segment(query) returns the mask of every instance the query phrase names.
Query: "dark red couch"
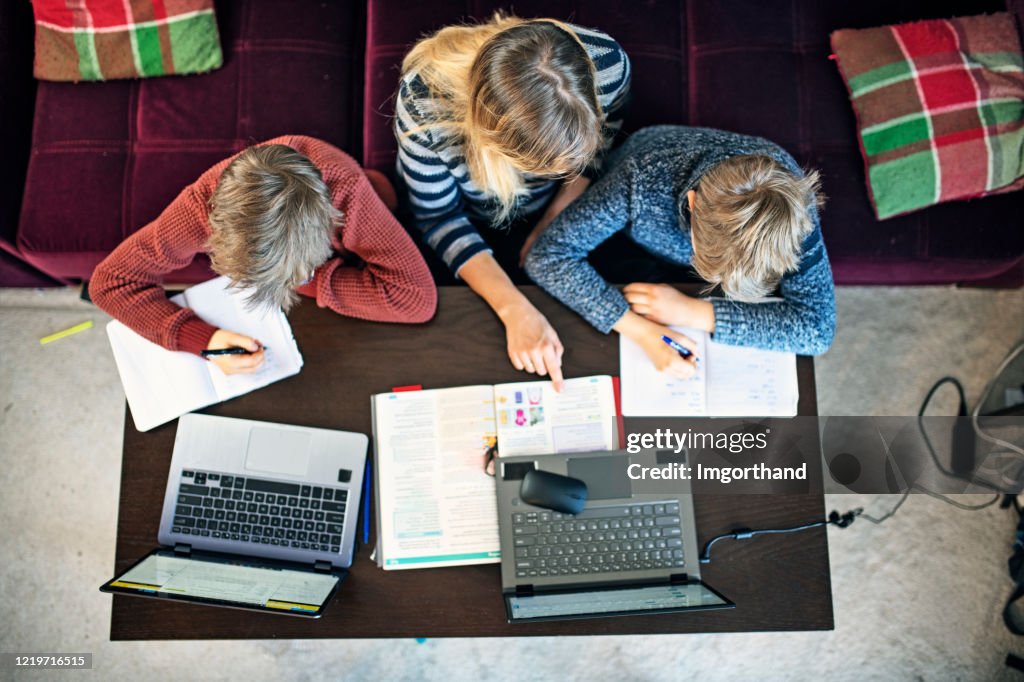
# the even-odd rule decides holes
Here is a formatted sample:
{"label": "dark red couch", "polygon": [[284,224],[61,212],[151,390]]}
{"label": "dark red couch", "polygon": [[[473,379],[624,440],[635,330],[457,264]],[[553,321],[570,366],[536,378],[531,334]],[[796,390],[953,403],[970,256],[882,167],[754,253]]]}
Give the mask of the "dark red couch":
{"label": "dark red couch", "polygon": [[[210,74],[139,81],[79,84],[40,83],[16,247],[22,258],[55,277],[87,280],[93,268],[123,237],[147,223],[189,182],[209,165],[250,142],[289,132],[322,136],[372,167],[391,173],[396,152],[390,119],[400,60],[415,39],[445,24],[484,16],[510,3],[439,0],[417,3],[382,0],[346,2],[249,0],[217,4],[225,55],[225,68]],[[658,122],[714,126],[767,136],[783,144],[803,163],[821,169],[829,201],[822,223],[838,283],[896,284],[955,283],[1020,284],[1022,274],[1024,193],[946,204],[880,223],[874,219],[868,202],[852,114],[841,79],[829,58],[828,33],[836,28],[870,26],[921,18],[971,14],[1004,9],[1000,0],[952,1],[861,0],[857,3],[767,0],[555,1],[517,0],[513,6],[520,16],[552,16],[603,29],[621,42],[633,61],[633,100],[626,127],[629,131]],[[201,261],[172,279],[194,282],[210,274]]]}

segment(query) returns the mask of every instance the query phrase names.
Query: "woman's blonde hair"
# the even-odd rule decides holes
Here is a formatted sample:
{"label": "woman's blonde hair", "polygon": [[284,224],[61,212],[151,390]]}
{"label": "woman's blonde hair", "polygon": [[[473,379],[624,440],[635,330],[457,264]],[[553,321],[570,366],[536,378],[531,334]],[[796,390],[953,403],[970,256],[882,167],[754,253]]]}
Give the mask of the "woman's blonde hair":
{"label": "woman's blonde hair", "polygon": [[207,246],[213,270],[231,280],[233,286],[253,290],[248,299],[250,305],[280,306],[287,311],[298,299],[293,289],[304,282],[332,254],[331,235],[341,219],[340,213],[332,204],[329,190],[316,166],[305,156],[285,144],[253,146],[239,154],[224,170],[210,199],[209,222],[211,233]]}
{"label": "woman's blonde hair", "polygon": [[498,12],[486,24],[449,26],[416,44],[403,61],[402,74],[417,73],[431,95],[426,124],[406,133],[411,135],[423,128],[436,129],[453,143],[462,143],[470,178],[495,201],[495,224],[508,221],[525,190],[524,173],[553,178],[570,178],[580,174],[601,147],[604,116],[597,98],[595,66],[575,33],[564,23],[549,19],[525,20]]}
{"label": "woman's blonde hair", "polygon": [[742,301],[757,301],[771,294],[778,285],[783,275],[798,268],[804,238],[814,229],[812,210],[823,204],[818,173],[814,170],[798,177],[769,157],[760,155],[738,155],[716,164],[701,177],[693,202],[691,220],[691,235],[694,252],[692,264],[697,273],[712,286],[720,285],[727,296]]}

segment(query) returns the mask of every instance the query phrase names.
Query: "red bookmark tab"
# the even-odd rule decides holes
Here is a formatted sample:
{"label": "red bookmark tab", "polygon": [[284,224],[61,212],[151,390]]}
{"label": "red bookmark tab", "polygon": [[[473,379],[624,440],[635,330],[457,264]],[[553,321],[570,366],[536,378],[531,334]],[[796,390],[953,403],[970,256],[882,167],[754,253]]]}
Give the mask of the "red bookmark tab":
{"label": "red bookmark tab", "polygon": [[405,386],[397,386],[392,388],[392,392],[409,392],[422,390],[422,385],[407,385]]}
{"label": "red bookmark tab", "polygon": [[621,382],[619,376],[613,376],[612,379],[616,416],[619,438],[619,448],[623,450],[626,446],[626,435],[624,425],[624,420],[622,411],[621,390]]}

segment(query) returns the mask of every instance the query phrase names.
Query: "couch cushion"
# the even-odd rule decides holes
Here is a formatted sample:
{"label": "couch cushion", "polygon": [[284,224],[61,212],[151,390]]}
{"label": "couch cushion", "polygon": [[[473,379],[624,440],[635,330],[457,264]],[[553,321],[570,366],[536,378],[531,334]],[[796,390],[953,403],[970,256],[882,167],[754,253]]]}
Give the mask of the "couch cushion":
{"label": "couch cushion", "polygon": [[1008,12],[861,29],[843,29],[831,34],[836,63],[850,92],[869,181],[868,192],[879,219],[943,202],[1023,189],[1024,180],[1024,76],[1021,72],[1021,44],[1013,17]]}
{"label": "couch cushion", "polygon": [[766,5],[758,0],[742,0],[726,3],[709,0],[690,0],[688,22],[691,37],[691,123],[765,136],[782,144],[801,163],[821,169],[827,202],[823,215],[823,229],[837,283],[927,284],[971,281],[992,278],[1018,265],[1024,252],[1024,232],[1017,227],[1024,205],[1024,193],[940,205],[880,223],[876,220],[867,195],[854,118],[841,77],[830,58],[829,34],[838,28],[860,28],[913,20],[1003,10],[998,0],[895,3],[890,0],[863,0],[857,3],[814,2],[810,0]]}
{"label": "couch cushion", "polygon": [[[660,2],[587,2],[583,0],[555,0],[548,2],[530,0],[514,4],[515,15],[526,18],[550,17],[605,31],[625,49],[632,62],[632,99],[628,110],[625,129],[630,130],[657,123],[686,123],[689,95],[686,65],[687,26],[683,0]],[[418,39],[446,25],[465,21],[486,20],[496,9],[509,7],[507,2],[493,1],[442,0],[415,5],[397,0],[369,0],[367,21],[366,86],[363,141],[366,166],[390,173],[394,170],[396,146],[392,125],[394,110],[393,96],[397,87],[402,58]]]}
{"label": "couch cushion", "polygon": [[145,77],[205,72],[222,65],[222,53],[212,0],[179,0],[167,6],[162,0],[80,0],[74,4],[61,0],[34,0],[33,5],[36,17],[35,38],[35,76],[41,80],[74,81]]}
{"label": "couch cushion", "polygon": [[[322,138],[359,158],[362,76],[363,8],[360,2],[250,0],[216,4],[226,62],[220,70],[199,76],[102,83],[39,83],[32,146],[17,243],[25,257],[44,271],[62,277],[87,279],[97,263],[128,235],[153,220],[178,192],[213,164],[253,142],[292,132]],[[168,276],[167,281],[194,282],[211,276],[203,256],[190,267]]]}

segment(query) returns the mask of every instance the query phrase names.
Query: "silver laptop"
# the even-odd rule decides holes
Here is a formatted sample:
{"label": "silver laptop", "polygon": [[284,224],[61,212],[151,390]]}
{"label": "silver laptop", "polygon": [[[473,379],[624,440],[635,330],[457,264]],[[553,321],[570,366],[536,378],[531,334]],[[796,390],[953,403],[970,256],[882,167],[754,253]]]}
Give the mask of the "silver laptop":
{"label": "silver laptop", "polygon": [[368,443],[364,434],[188,413],[179,419],[158,537],[161,547],[101,588],[105,591],[163,597],[318,617],[352,563]]}
{"label": "silver laptop", "polygon": [[[676,463],[682,455],[645,450],[635,454],[618,451],[499,458],[496,476],[500,535],[502,584],[508,620],[512,623],[730,608],[735,605],[701,580],[696,530],[690,481],[673,481],[653,486],[636,482],[628,476],[629,465],[664,466],[666,455]],[[584,510],[575,516],[528,505],[519,495],[522,478],[533,468],[577,478],[587,484],[588,495]]]}

